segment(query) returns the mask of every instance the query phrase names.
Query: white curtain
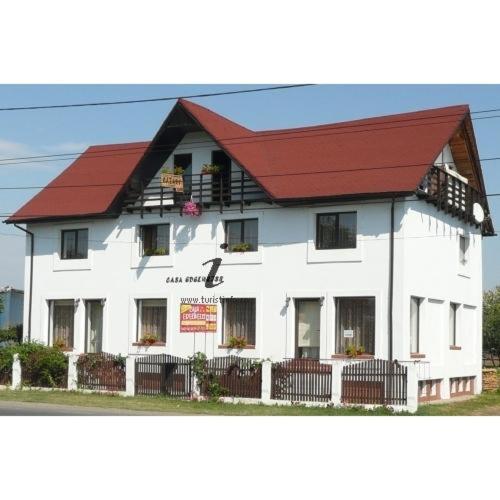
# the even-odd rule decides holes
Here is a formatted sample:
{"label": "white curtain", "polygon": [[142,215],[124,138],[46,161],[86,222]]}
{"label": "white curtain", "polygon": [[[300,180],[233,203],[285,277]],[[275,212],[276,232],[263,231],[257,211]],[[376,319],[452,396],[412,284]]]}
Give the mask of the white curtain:
{"label": "white curtain", "polygon": [[140,332],[139,339],[146,334],[155,335],[160,341],[165,342],[166,340],[166,320],[167,304],[165,299],[146,299],[140,301]]}
{"label": "white curtain", "polygon": [[68,348],[73,348],[74,324],[74,300],[65,300],[63,301],[54,301],[52,311],[52,334],[53,344],[61,342]]}
{"label": "white curtain", "polygon": [[255,345],[255,329],[256,307],[256,303],[255,299],[224,299],[223,304],[224,324],[223,322],[224,334],[224,343],[228,343],[229,337],[244,337],[249,345]]}

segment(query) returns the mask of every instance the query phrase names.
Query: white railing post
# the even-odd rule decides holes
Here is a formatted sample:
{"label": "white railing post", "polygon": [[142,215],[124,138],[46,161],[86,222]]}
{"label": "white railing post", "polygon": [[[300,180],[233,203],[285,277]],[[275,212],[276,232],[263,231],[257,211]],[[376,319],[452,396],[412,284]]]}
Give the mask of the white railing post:
{"label": "white railing post", "polygon": [[266,403],[270,403],[271,399],[271,389],[272,367],[272,363],[269,359],[262,362],[262,379],[261,396],[262,402]]}
{"label": "white railing post", "polygon": [[343,365],[343,361],[333,361],[332,366],[332,391],[331,400],[332,404],[336,406],[341,404],[341,398],[342,382],[341,378]]}
{"label": "white railing post", "polygon": [[407,410],[411,413],[417,412],[418,407],[418,371],[417,367],[414,363],[410,363],[407,367]]}
{"label": "white railing post", "polygon": [[73,353],[68,356],[68,371],[67,390],[77,390],[78,385],[77,363],[79,355]]}
{"label": "white railing post", "polygon": [[12,372],[11,389],[13,390],[17,390],[21,389],[22,385],[22,371],[21,364],[18,353],[13,354]]}
{"label": "white railing post", "polygon": [[126,396],[135,396],[135,357],[128,355],[126,358]]}

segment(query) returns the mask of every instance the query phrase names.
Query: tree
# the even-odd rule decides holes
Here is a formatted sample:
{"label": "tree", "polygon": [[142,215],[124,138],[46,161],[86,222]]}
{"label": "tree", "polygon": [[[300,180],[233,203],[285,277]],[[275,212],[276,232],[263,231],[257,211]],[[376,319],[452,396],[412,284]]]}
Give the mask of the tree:
{"label": "tree", "polygon": [[485,350],[495,349],[496,352],[500,352],[500,286],[498,286],[491,290],[484,292],[483,299],[483,346]]}

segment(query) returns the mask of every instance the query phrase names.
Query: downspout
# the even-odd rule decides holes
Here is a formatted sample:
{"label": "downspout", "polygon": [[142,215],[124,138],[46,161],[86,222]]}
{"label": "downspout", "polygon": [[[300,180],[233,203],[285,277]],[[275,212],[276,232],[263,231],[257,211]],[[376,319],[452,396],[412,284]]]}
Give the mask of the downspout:
{"label": "downspout", "polygon": [[388,299],[388,357],[389,361],[393,361],[393,306],[394,284],[394,236],[395,214],[395,200],[393,197],[391,201],[390,224],[390,232],[389,255],[389,276]]}
{"label": "downspout", "polygon": [[29,343],[31,340],[31,327],[32,305],[32,300],[33,278],[33,269],[34,247],[34,233],[28,230],[23,228],[16,224],[13,225],[30,236],[30,272],[29,295],[28,316],[27,337]]}

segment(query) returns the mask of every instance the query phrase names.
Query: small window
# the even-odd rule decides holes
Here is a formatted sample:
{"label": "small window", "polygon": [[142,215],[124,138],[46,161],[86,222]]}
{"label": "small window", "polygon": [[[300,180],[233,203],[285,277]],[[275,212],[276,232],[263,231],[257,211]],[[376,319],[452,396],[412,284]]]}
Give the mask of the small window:
{"label": "small window", "polygon": [[450,303],[449,316],[449,346],[457,346],[457,313],[459,305],[455,303]]}
{"label": "small window", "polygon": [[375,297],[342,297],[336,299],[336,354],[345,354],[348,348],[351,346],[361,349],[368,354],[374,354],[375,350]]}
{"label": "small window", "polygon": [[78,229],[76,230],[63,230],[61,234],[61,259],[87,259],[88,255],[88,229]]}
{"label": "small window", "polygon": [[241,220],[233,220],[225,222],[225,242],[227,245],[226,252],[239,252],[258,251],[258,219],[243,219]]}
{"label": "small window", "polygon": [[459,257],[460,263],[464,265],[467,264],[468,258],[468,254],[469,240],[467,237],[460,235],[459,238]]}
{"label": "small window", "polygon": [[222,299],[223,319],[223,344],[229,344],[231,337],[243,338],[247,345],[255,346],[256,312],[256,300],[252,298],[238,298],[234,299]]}
{"label": "small window", "polygon": [[137,340],[140,342],[146,342],[150,343],[159,342],[166,342],[166,329],[167,307],[167,303],[166,299],[142,299],[137,300],[138,314]]}
{"label": "small window", "polygon": [[160,225],[146,225],[140,227],[141,251],[141,256],[161,256],[169,254],[169,242],[170,224],[162,224]]}
{"label": "small window", "polygon": [[54,300],[50,302],[50,336],[52,345],[69,349],[73,348],[74,342],[74,319],[75,309],[73,300]]}
{"label": "small window", "polygon": [[333,249],[356,248],[356,234],[357,216],[356,212],[347,212],[343,213],[327,213],[317,214],[316,237],[316,248],[320,250],[327,249]]}
{"label": "small window", "polygon": [[410,304],[410,353],[419,353],[420,345],[421,316],[421,308],[422,300],[421,298],[412,296]]}

